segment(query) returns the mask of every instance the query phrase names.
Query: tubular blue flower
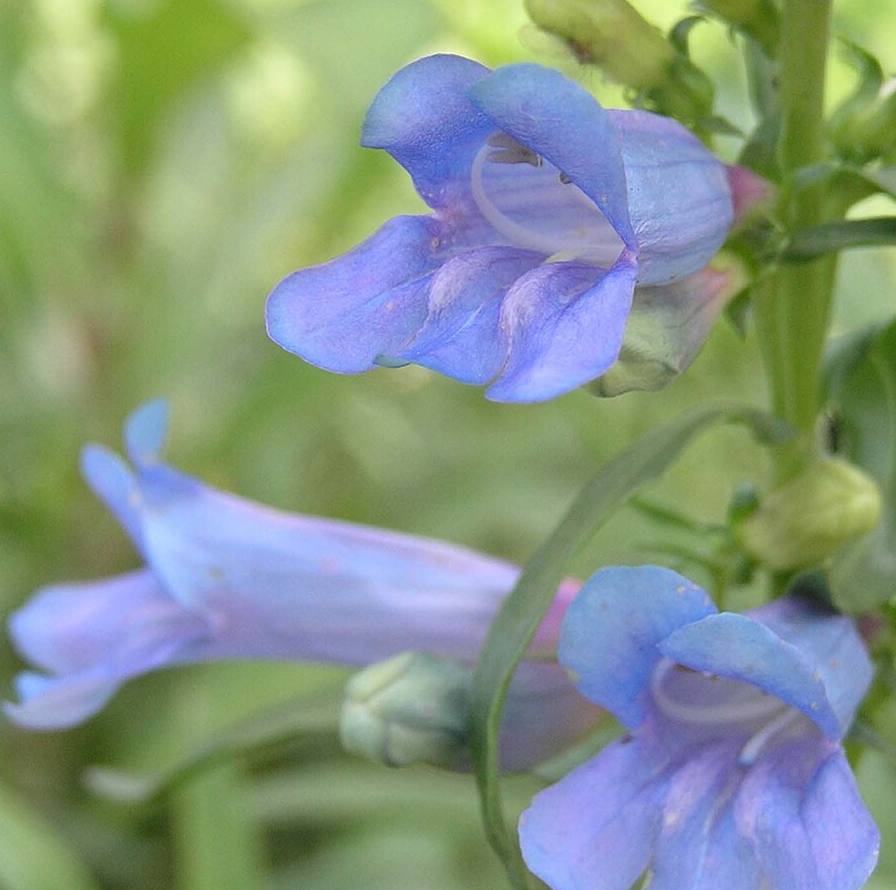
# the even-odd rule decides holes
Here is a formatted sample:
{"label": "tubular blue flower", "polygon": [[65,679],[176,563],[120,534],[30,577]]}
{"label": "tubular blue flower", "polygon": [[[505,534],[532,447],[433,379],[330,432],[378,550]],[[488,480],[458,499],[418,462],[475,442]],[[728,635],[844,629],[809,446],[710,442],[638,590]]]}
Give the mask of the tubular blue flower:
{"label": "tubular blue flower", "polygon": [[[279,512],[211,488],[158,461],[167,426],[166,403],[153,401],[135,412],[125,424],[125,440],[132,467],[106,448],[90,444],[82,454],[82,470],[88,482],[120,520],[147,564],[139,570],[100,581],[46,587],[10,618],[10,632],[18,651],[44,673],[26,672],[17,677],[18,704],[6,703],[6,713],[20,724],[37,729],[57,729],[77,724],[101,709],[122,683],[134,676],[171,665],[225,659],[309,660],[360,667],[410,649],[426,650],[469,662],[475,657],[491,619],[518,576],[516,566],[438,541],[345,523]],[[578,585],[567,581],[533,645],[532,656],[539,660],[555,651],[561,616]],[[581,721],[581,700],[556,663],[536,678],[541,691],[551,685],[566,699],[571,722]]]}
{"label": "tubular blue flower", "polygon": [[387,150],[408,172],[433,215],[395,217],[354,250],[327,263],[292,273],[273,290],[267,305],[268,332],[279,345],[318,366],[339,373],[359,373],[380,365],[416,363],[470,384],[493,382],[485,395],[497,401],[539,401],[564,393],[601,375],[617,358],[636,285],[662,287],[699,271],[721,247],[734,217],[730,172],[691,133],[672,120],[642,111],[604,110],[590,94],[558,72],[525,62],[491,70],[463,57],[440,55],[422,59],[398,71],[372,102],[362,130],[362,145]]}
{"label": "tubular blue flower", "polygon": [[655,567],[604,569],[587,582],[568,610],[561,633],[559,660],[577,676],[578,689],[590,700],[613,712],[630,732],[536,797],[519,824],[523,854],[531,870],[555,890],[626,890],[649,868],[651,890],[857,890],[874,869],[879,845],[878,832],[858,793],[840,743],[871,680],[872,667],[853,621],[800,598],[784,598],[745,615],[718,613],[705,592],[674,572]]}

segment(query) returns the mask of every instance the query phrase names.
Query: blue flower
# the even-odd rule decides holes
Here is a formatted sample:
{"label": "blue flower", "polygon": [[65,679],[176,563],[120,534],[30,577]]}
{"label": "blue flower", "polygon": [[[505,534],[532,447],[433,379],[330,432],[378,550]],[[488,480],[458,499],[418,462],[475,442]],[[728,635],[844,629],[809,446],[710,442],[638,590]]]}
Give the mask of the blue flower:
{"label": "blue flower", "polygon": [[[20,704],[6,703],[6,713],[20,724],[40,730],[73,726],[98,711],[128,678],[174,664],[225,659],[306,660],[361,666],[416,648],[471,662],[475,657],[491,620],[519,574],[515,566],[450,544],[342,522],[282,513],[211,488],[159,462],[167,425],[166,404],[153,401],[135,412],[125,425],[125,440],[133,468],[109,450],[92,444],[83,451],[82,469],[88,482],[121,521],[146,563],[143,569],[103,580],[41,589],[10,621],[10,632],[18,651],[44,673],[26,672],[16,678]],[[531,707],[548,695],[563,698],[570,728],[582,730],[584,716],[594,718],[555,661],[545,659],[555,651],[561,617],[578,584],[565,583],[534,644],[531,680],[519,692],[531,691]]]}
{"label": "blue flower", "polygon": [[493,381],[486,396],[497,401],[539,401],[564,393],[599,376],[617,360],[635,285],[661,287],[699,271],[722,245],[733,219],[733,197],[727,168],[675,121],[642,111],[604,110],[590,94],[558,72],[533,64],[513,64],[492,71],[463,57],[443,55],[424,58],[400,70],[375,98],[363,126],[362,145],[385,149],[406,168],[433,215],[395,217],[347,255],[291,274],[272,291],[267,308],[268,333],[282,347],[325,369],[348,374],[414,362],[473,385]]}
{"label": "blue flower", "polygon": [[704,592],[674,572],[655,567],[604,569],[587,582],[568,610],[561,633],[559,660],[577,676],[577,686],[586,697],[614,713],[630,732],[535,798],[519,824],[523,854],[531,870],[556,890],[626,890],[648,869],[651,890],[857,890],[873,870],[878,853],[879,834],[858,793],[840,743],[870,682],[872,669],[862,641],[852,621],[799,598],[784,598],[745,615],[719,613]]}

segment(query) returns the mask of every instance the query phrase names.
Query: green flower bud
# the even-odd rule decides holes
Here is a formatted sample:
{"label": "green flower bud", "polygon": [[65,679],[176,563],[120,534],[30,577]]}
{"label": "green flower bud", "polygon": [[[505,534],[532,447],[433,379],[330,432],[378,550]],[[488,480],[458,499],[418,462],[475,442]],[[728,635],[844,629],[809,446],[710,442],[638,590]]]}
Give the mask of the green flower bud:
{"label": "green flower bud", "polygon": [[882,515],[882,498],[876,483],[864,472],[842,460],[831,458],[815,463],[802,473],[762,499],[757,509],[734,527],[735,534],[745,551],[770,568],[782,571],[807,567],[822,562],[841,546],[875,528]]}
{"label": "green flower bud", "polygon": [[355,675],[348,684],[341,718],[340,739],[345,750],[388,766],[397,767],[423,763],[449,768],[460,768],[468,758],[467,738],[470,668],[463,664],[423,653],[407,652],[373,665]]}
{"label": "green flower bud", "polygon": [[769,53],[773,51],[778,42],[779,19],[778,12],[773,0],[700,0],[699,5],[723,21],[753,38]]}
{"label": "green flower bud", "polygon": [[656,390],[665,386],[687,369],[696,357],[717,318],[730,299],[746,285],[748,278],[745,266],[731,254],[719,254],[707,267],[695,274],[669,285],[636,289],[631,312],[626,323],[622,348],[618,359],[606,373],[587,386],[594,395],[609,397],[633,390]]}
{"label": "green flower bud", "polygon": [[677,53],[659,29],[649,23],[625,0],[525,0],[527,12],[537,26],[560,37],[581,62],[598,66],[614,81],[639,90],[647,90],[664,84],[668,81]]}

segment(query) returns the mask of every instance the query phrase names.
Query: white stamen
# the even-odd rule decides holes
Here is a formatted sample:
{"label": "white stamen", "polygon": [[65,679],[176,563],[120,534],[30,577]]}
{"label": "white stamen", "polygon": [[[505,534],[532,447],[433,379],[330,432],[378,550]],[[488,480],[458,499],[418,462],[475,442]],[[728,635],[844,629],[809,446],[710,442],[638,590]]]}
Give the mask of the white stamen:
{"label": "white stamen", "polygon": [[622,242],[593,201],[565,177],[562,171],[557,171],[556,187],[562,190],[563,202],[569,206],[580,205],[585,212],[578,221],[583,224],[576,230],[552,232],[540,232],[516,222],[505,214],[488,195],[483,178],[486,163],[517,165],[526,165],[538,169],[544,165],[543,158],[505,134],[496,133],[489,138],[476,155],[471,168],[471,191],[476,204],[485,219],[513,245],[548,255],[569,254],[580,260],[603,267],[611,266],[617,259],[622,248]]}
{"label": "white stamen", "polygon": [[704,704],[694,704],[672,698],[665,689],[663,684],[670,671],[678,667],[676,663],[667,658],[663,658],[654,671],[651,683],[651,689],[654,701],[661,712],[677,721],[702,725],[721,724],[757,720],[774,716],[782,709],[789,712],[790,708],[778,699],[756,689],[756,694],[740,701],[734,701]]}
{"label": "white stamen", "polygon": [[802,713],[788,706],[781,714],[752,736],[744,746],[739,754],[738,761],[739,766],[749,767],[755,762],[765,745],[777,734],[801,717]]}

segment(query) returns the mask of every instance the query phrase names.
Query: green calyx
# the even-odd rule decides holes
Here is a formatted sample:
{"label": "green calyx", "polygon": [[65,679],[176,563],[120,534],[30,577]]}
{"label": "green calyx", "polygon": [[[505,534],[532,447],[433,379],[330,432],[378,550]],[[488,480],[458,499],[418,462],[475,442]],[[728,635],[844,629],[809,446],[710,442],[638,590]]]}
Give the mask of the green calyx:
{"label": "green calyx", "polygon": [[820,564],[845,544],[874,529],[882,516],[882,499],[878,486],[867,474],[841,459],[829,458],[810,465],[807,469],[761,499],[758,508],[734,526],[735,536],[747,553],[761,563],[776,571],[790,571]]}

